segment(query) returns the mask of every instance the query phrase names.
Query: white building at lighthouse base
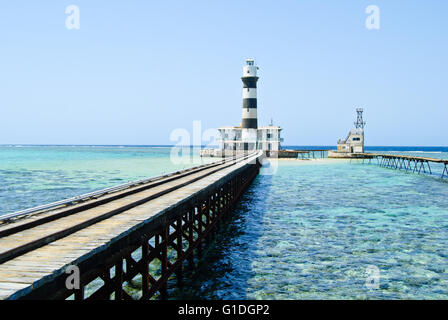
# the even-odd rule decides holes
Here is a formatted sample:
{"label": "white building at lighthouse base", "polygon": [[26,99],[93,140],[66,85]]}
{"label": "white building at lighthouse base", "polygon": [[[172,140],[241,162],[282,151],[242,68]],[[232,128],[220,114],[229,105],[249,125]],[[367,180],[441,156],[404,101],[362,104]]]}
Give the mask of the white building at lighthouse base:
{"label": "white building at lighthouse base", "polygon": [[219,145],[218,149],[207,149],[201,150],[201,156],[222,157],[227,157],[249,152],[251,151],[260,150],[264,151],[268,156],[270,155],[275,156],[277,151],[281,151],[281,143],[284,139],[280,136],[282,128],[278,126],[270,125],[268,126],[258,127],[258,129],[253,129],[252,135],[250,136],[245,135],[245,128],[231,126],[218,128],[220,135]]}

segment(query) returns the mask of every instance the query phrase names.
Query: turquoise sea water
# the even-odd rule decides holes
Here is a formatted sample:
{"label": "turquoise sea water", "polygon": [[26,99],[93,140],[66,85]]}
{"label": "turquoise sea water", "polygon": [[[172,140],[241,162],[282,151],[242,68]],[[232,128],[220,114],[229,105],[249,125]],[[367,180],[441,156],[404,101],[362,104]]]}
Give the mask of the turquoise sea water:
{"label": "turquoise sea water", "polygon": [[[199,262],[197,268],[185,275],[185,286],[181,291],[172,286],[170,291],[173,298],[264,299],[387,299],[419,298],[431,299],[448,297],[448,179],[442,180],[434,176],[411,174],[353,161],[321,159],[307,161],[297,160],[289,161],[281,160],[275,175],[260,174],[226,220],[226,224]],[[145,178],[188,166],[188,164],[174,164],[169,161],[170,148],[118,147],[44,147],[0,147],[0,213],[6,213],[137,179]],[[379,289],[366,288],[366,268],[373,265],[379,269]],[[448,158],[447,152],[422,153],[417,150],[387,150],[391,152],[403,152],[430,157]]]}
{"label": "turquoise sea water", "polygon": [[[228,221],[228,225],[210,249],[197,270],[189,276],[188,291],[177,292],[177,298],[238,299],[448,299],[448,182],[435,177],[421,176],[352,161],[327,159],[319,161],[281,161],[276,175],[259,175],[246,193]],[[379,289],[369,289],[366,285],[366,268],[373,265],[379,269]],[[438,155],[447,158],[447,153]]]}
{"label": "turquoise sea water", "polygon": [[71,197],[135,180],[151,177],[212,161],[206,158],[202,159],[197,156],[197,150],[191,153],[191,157],[186,157],[183,163],[170,162],[170,147],[119,147],[97,146],[0,146],[0,215]]}

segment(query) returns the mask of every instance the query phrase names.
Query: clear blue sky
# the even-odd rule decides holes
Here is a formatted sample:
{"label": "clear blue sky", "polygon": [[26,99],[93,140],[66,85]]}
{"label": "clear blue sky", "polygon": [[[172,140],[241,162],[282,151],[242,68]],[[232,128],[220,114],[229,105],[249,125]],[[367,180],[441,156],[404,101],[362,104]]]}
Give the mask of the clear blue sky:
{"label": "clear blue sky", "polygon": [[[282,125],[286,145],[335,145],[337,139],[345,137],[355,118],[355,106],[365,107],[366,145],[448,145],[447,119],[448,31],[448,1],[356,0],[226,1],[121,1],[50,1],[1,1],[0,11],[0,144],[170,144],[169,135],[174,128],[191,129],[193,120],[202,120],[203,129],[227,125],[239,125],[241,114],[241,69],[247,57],[255,58],[259,68],[259,124],[267,124],[272,116],[275,124]],[[65,26],[65,7],[72,4],[80,7],[80,30],[68,30]],[[367,5],[378,5],[381,11],[380,30],[366,30]]]}

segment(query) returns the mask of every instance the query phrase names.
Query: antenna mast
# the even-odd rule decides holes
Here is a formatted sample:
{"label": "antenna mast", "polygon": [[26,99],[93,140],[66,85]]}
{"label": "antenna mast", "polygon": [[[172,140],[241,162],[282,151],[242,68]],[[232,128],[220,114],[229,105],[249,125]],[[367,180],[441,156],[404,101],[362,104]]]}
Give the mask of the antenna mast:
{"label": "antenna mast", "polygon": [[355,128],[359,128],[363,129],[366,123],[366,122],[363,121],[362,112],[363,114],[363,110],[362,108],[358,108],[356,109],[357,115],[357,120],[358,121],[354,122],[355,126]]}

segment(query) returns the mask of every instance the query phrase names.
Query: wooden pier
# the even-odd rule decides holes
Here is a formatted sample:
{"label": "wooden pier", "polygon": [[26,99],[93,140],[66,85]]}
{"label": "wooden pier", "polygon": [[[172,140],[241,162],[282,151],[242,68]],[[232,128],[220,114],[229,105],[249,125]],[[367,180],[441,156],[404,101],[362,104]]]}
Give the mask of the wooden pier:
{"label": "wooden pier", "polygon": [[368,153],[361,154],[363,159],[369,159],[370,164],[372,159],[376,159],[378,164],[383,167],[391,168],[399,170],[403,170],[407,172],[422,173],[426,173],[433,174],[433,170],[431,168],[431,164],[437,164],[442,169],[441,178],[448,177],[448,167],[447,169],[448,160],[444,159],[431,158],[425,157],[411,156],[390,154]]}
{"label": "wooden pier", "polygon": [[[77,300],[92,299],[136,299],[167,298],[167,283],[172,280],[182,287],[182,272],[186,265],[192,267],[197,256],[216,231],[222,218],[232,207],[258,173],[263,154],[259,152],[239,158],[227,159],[154,179],[102,194],[24,215],[10,216],[0,221],[0,299],[62,299],[73,298]],[[73,266],[79,269],[79,289],[69,288],[66,283]],[[130,284],[140,283],[137,290],[128,290]]]}

